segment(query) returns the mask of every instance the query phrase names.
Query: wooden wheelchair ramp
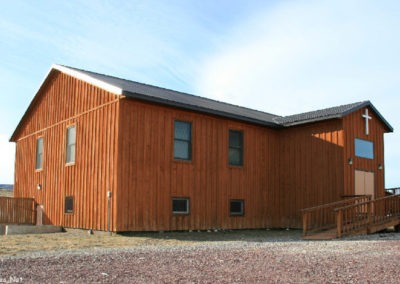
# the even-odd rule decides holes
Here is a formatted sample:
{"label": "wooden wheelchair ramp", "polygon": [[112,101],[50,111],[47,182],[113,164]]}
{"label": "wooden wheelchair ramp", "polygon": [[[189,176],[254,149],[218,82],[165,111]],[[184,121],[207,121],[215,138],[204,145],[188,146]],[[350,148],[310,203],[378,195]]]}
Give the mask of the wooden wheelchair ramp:
{"label": "wooden wheelchair ramp", "polygon": [[314,240],[325,240],[339,238],[343,236],[367,234],[378,232],[390,227],[394,227],[400,230],[400,195],[394,195],[371,200],[371,196],[361,196],[323,205],[305,209],[302,210],[303,216],[303,239]]}

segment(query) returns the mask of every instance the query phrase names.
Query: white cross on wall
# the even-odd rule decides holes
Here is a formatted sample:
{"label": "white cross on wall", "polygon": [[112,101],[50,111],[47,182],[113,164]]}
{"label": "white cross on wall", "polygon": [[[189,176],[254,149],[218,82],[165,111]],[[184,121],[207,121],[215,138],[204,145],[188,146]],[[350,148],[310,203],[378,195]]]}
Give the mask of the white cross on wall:
{"label": "white cross on wall", "polygon": [[362,114],[362,116],[365,120],[365,129],[366,135],[369,135],[369,120],[373,119],[371,118],[373,117],[369,116],[367,107],[365,110],[365,114]]}

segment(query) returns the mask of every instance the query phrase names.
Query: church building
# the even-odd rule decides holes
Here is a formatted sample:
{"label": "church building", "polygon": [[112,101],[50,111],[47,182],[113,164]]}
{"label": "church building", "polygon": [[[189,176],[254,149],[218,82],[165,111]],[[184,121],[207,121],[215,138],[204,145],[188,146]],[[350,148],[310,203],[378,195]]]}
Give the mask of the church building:
{"label": "church building", "polygon": [[366,194],[381,198],[385,194],[384,135],[394,130],[369,100],[288,116],[281,116],[141,83],[60,65],[53,65],[10,139],[16,143],[15,180],[14,197],[33,197],[42,213],[42,223],[66,227],[120,232],[127,231],[157,231],[264,228],[302,228],[301,209]]}

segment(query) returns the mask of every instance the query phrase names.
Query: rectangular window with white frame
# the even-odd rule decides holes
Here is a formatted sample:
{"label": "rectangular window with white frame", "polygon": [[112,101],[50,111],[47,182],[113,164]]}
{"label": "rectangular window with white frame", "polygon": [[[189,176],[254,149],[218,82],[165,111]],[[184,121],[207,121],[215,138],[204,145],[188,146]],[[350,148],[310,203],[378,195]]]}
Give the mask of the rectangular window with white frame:
{"label": "rectangular window with white frame", "polygon": [[44,152],[43,141],[44,143],[43,137],[41,137],[37,139],[36,144],[36,158],[35,169],[37,170],[41,170],[43,167],[43,150]]}
{"label": "rectangular window with white frame", "polygon": [[175,214],[189,214],[189,198],[184,198],[178,197],[176,198],[172,198],[172,213]]}
{"label": "rectangular window with white frame", "polygon": [[368,159],[374,159],[374,143],[371,141],[355,138],[355,156]]}
{"label": "rectangular window with white frame", "polygon": [[174,159],[179,160],[191,160],[192,150],[192,136],[191,131],[192,133],[192,127],[191,122],[181,121],[178,120],[174,121]]}
{"label": "rectangular window with white frame", "polygon": [[75,126],[71,126],[67,128],[66,143],[66,162],[67,164],[71,164],[75,163],[76,145],[76,128]]}
{"label": "rectangular window with white frame", "polygon": [[234,166],[243,166],[243,131],[229,130],[229,165]]}

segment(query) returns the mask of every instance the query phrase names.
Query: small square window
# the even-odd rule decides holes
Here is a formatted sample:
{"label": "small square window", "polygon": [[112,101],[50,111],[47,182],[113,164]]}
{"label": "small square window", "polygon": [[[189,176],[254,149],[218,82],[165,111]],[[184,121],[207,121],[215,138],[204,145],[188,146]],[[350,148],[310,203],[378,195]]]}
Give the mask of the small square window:
{"label": "small square window", "polygon": [[243,216],[244,214],[244,200],[230,200],[230,215],[235,216]]}
{"label": "small square window", "polygon": [[172,212],[175,214],[189,214],[189,199],[187,198],[173,198],[172,201]]}
{"label": "small square window", "polygon": [[73,213],[74,200],[73,196],[66,196],[65,199],[65,213]]}

